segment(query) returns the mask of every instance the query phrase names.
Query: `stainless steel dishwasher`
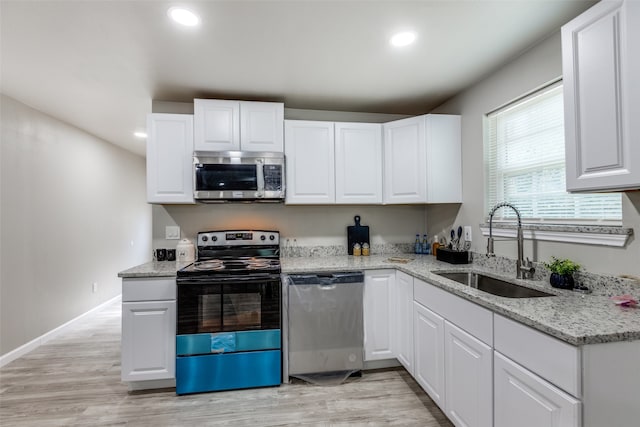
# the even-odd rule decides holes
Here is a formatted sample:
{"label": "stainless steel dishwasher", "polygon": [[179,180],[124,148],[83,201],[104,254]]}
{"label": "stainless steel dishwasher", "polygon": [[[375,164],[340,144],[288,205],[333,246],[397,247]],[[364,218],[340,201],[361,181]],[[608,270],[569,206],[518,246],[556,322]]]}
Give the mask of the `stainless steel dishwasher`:
{"label": "stainless steel dishwasher", "polygon": [[363,370],[363,300],[364,274],[360,272],[332,272],[328,273],[294,274],[289,276],[287,281],[288,307],[288,375],[304,379],[309,374],[332,374],[344,372],[351,373]]}

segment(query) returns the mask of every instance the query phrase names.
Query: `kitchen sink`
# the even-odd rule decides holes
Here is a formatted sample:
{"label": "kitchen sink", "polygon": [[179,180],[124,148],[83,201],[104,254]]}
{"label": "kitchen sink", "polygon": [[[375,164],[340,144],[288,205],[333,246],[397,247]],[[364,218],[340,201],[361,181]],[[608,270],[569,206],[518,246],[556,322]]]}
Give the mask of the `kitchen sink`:
{"label": "kitchen sink", "polygon": [[435,274],[482,291],[495,295],[510,298],[523,298],[540,297],[555,296],[555,295],[534,289],[529,288],[502,280],[479,273],[473,272],[433,272]]}

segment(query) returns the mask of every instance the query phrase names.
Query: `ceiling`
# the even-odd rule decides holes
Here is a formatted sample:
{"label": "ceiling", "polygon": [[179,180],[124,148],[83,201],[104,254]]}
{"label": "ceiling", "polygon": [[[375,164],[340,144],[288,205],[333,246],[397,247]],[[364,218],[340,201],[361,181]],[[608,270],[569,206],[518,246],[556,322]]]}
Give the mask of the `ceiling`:
{"label": "ceiling", "polygon": [[[408,114],[423,114],[480,79],[537,42],[558,30],[560,26],[594,3],[586,0],[348,1],[163,1],[33,0],[0,1],[1,92],[130,151],[144,155],[145,142],[134,137],[132,132],[143,129],[153,100],[191,102],[194,97],[280,101],[290,108]],[[178,5],[187,7],[201,15],[202,24],[196,28],[180,28],[167,17],[167,8]],[[415,44],[399,49],[388,44],[390,36],[400,30],[413,30],[419,35]]]}

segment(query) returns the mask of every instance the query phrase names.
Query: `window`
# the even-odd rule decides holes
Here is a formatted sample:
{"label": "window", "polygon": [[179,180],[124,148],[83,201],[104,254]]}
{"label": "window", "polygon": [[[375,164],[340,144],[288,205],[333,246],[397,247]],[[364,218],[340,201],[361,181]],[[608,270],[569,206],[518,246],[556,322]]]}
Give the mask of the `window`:
{"label": "window", "polygon": [[[587,194],[571,194],[566,192],[565,179],[564,125],[562,84],[556,83],[509,104],[487,115],[485,141],[485,191],[486,213],[497,203],[504,201],[510,202],[518,208],[523,218],[530,222],[619,225],[622,219],[621,195],[617,193]],[[509,209],[500,209],[495,214],[494,221],[515,219],[515,213]]]}

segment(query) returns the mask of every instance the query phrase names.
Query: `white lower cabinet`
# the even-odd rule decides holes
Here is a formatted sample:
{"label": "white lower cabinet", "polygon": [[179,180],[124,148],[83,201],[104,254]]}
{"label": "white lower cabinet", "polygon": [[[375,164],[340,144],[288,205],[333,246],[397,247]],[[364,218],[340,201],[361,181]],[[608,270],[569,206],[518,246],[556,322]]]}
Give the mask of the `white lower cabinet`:
{"label": "white lower cabinet", "polygon": [[121,371],[121,380],[131,382],[155,380],[171,380],[175,378],[175,343],[176,321],[175,279],[140,279],[130,280],[124,279],[123,284]]}
{"label": "white lower cabinet", "polygon": [[395,335],[394,352],[398,360],[410,374],[414,375],[414,355],[413,332],[413,306],[414,302],[413,295],[413,277],[405,273],[398,271],[396,275],[396,279],[395,294],[393,299],[394,303],[394,310],[395,325],[393,325]]}
{"label": "white lower cabinet", "polygon": [[445,382],[446,386],[445,413],[457,427],[492,427],[492,409],[493,395],[492,384],[493,380],[492,371],[492,351],[491,347],[445,320],[444,332],[445,336]]}
{"label": "white lower cabinet", "polygon": [[571,396],[496,351],[494,351],[494,409],[495,427],[580,427],[580,420],[581,406],[580,401]]}
{"label": "white lower cabinet", "polygon": [[444,410],[444,393],[445,389],[444,366],[444,328],[445,322],[442,317],[416,302],[414,302],[414,346],[415,350],[414,367],[414,377],[420,386],[427,392],[434,402]]}
{"label": "white lower cabinet", "polygon": [[392,312],[393,305],[391,303],[395,285],[395,270],[367,270],[365,276],[363,309],[364,325],[364,361],[391,359],[394,357],[392,346],[393,334],[391,326],[393,317]]}

